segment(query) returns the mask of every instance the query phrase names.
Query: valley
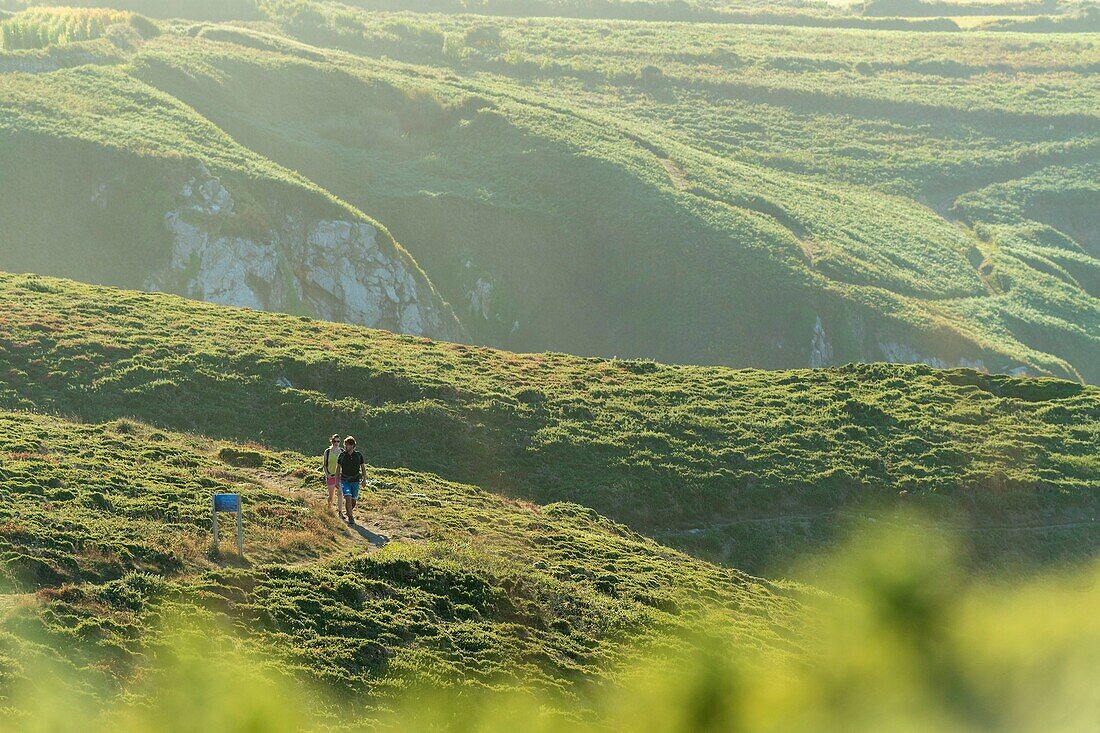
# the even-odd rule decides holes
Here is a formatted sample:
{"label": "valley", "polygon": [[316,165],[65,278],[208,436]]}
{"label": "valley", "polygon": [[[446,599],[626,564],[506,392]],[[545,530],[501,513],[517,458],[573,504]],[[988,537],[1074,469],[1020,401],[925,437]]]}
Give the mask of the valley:
{"label": "valley", "polygon": [[[1100,10],[1087,0],[0,0],[0,733],[256,733],[434,731],[442,733],[659,733],[1093,730],[1100,651],[1100,228]],[[329,503],[321,454],[332,434],[359,439],[327,473],[343,507],[359,501],[350,523]],[[219,494],[239,497],[243,554],[227,513],[214,540]]]}
{"label": "valley", "polygon": [[[185,150],[219,177],[217,164],[282,181],[296,169],[324,199],[374,215],[363,241],[393,233],[411,259],[374,271],[369,263],[344,285],[290,271],[304,253],[262,256],[262,240],[319,241],[310,228],[364,217],[287,207],[278,196],[225,186],[236,203],[228,221],[184,222],[176,214],[182,182],[157,185],[167,203],[143,208],[108,246],[137,248],[146,262],[144,278],[95,277],[98,283],[167,289],[185,295],[507,348],[721,365],[788,368],[886,360],[1094,381],[1098,334],[1095,237],[1087,213],[1097,203],[1091,175],[1098,149],[1092,36],[1049,36],[1040,50],[1001,34],[928,35],[880,31],[576,19],[550,20],[376,12],[320,3],[262,5],[267,23],[165,22],[104,52],[103,67],[25,79],[22,100],[67,89],[112,87],[107,105],[130,104],[117,90],[155,89],[202,118],[209,131],[187,143],[160,125],[134,139],[133,149]],[[45,246],[0,267],[74,276],[68,257]],[[12,130],[41,135],[40,125],[11,98]],[[209,240],[231,254],[193,268],[192,252]],[[74,239],[52,218],[38,233],[57,243]],[[77,120],[80,138],[103,141],[110,132]],[[46,47],[48,55],[85,43],[100,50],[103,39]],[[307,244],[320,251],[312,272],[332,261],[324,245]],[[226,279],[257,282],[245,292],[225,286]],[[35,165],[17,187],[34,191]],[[92,200],[102,180],[74,200]],[[181,179],[206,175],[193,166]]]}

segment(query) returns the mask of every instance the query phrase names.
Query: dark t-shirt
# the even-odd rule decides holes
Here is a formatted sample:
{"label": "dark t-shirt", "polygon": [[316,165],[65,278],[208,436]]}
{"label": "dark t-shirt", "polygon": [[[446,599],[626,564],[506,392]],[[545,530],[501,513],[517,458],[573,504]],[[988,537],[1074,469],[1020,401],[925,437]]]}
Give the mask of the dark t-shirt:
{"label": "dark t-shirt", "polygon": [[356,481],[360,479],[360,468],[364,465],[365,461],[361,453],[357,450],[350,453],[343,451],[338,458],[338,462],[340,469],[341,480]]}

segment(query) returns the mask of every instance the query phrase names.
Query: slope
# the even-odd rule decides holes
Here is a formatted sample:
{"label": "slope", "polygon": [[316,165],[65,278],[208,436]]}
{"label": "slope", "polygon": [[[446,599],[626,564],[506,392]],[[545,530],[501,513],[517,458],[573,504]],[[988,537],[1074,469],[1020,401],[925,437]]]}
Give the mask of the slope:
{"label": "slope", "polygon": [[[1005,66],[989,61],[986,38],[962,41],[905,34],[641,23],[372,14],[317,2],[271,9],[284,32],[312,45],[306,47],[266,33],[200,25],[165,35],[145,45],[131,63],[138,77],[189,102],[250,146],[307,173],[347,199],[379,212],[431,274],[477,340],[502,347],[774,368],[882,360],[977,366],[1095,379],[1100,309],[1093,295],[1067,282],[990,276],[988,268],[1030,266],[996,258],[988,242],[948,215],[958,194],[1056,162],[1095,159],[1097,137],[1090,41],[1057,39],[1017,52]],[[1057,334],[1044,340],[1034,333],[1049,322]],[[1013,54],[1011,40],[998,41],[997,53]],[[1080,63],[1067,60],[1083,42]]]}
{"label": "slope", "polygon": [[[977,556],[994,564],[1051,561],[1092,554],[1100,539],[1094,517],[1100,495],[1100,391],[1071,382],[989,376],[968,370],[940,371],[923,366],[864,365],[828,370],[768,372],[587,359],[556,354],[524,355],[430,341],[297,319],[39,278],[4,275],[0,277],[0,406],[77,416],[97,423],[131,416],[170,428],[309,453],[333,431],[354,433],[372,465],[413,469],[537,503],[572,501],[701,554],[756,571],[773,570],[834,535],[846,514],[881,505],[913,504],[970,532]],[[1011,528],[1067,525],[1021,535]]]}
{"label": "slope", "polygon": [[[474,341],[515,349],[658,358],[666,361],[784,367],[884,360],[1096,379],[1100,305],[1080,281],[1050,276],[1036,260],[1008,255],[973,218],[959,222],[952,204],[961,194],[1059,165],[1089,164],[1096,156],[1095,45],[1088,37],[1056,37],[1021,47],[1006,36],[950,39],[938,35],[628,22],[521,20],[366,12],[327,2],[263,4],[269,23],[248,26],[170,22],[123,33],[6,56],[18,69],[94,63],[102,68],[46,75],[20,97],[19,125],[32,125],[38,99],[119,88],[97,115],[79,123],[134,149],[191,150],[195,140],[105,124],[103,114],[120,117],[152,86],[162,91],[157,111],[179,121],[196,110],[266,157],[247,164],[276,179],[288,175],[269,160],[294,168],[391,224],[460,315]],[[163,289],[205,298],[435,335],[463,336],[406,256],[387,257],[393,268],[364,261],[350,284],[340,283],[334,253],[345,248],[390,251],[388,234],[345,214],[317,220],[265,192],[236,191],[231,177],[209,167],[176,174],[157,157],[130,182],[168,174],[167,185],[109,185],[106,194],[61,172],[75,159],[92,178],[111,166],[64,148],[31,165],[17,157],[9,170],[25,172],[6,214],[26,256],[0,265]],[[57,244],[90,232],[108,232],[107,243],[141,241],[135,266],[113,267],[109,258],[56,257]],[[59,177],[67,182],[76,216],[58,216],[31,203]],[[205,156],[238,158],[203,122]],[[257,244],[273,230],[285,253],[275,259]],[[198,248],[228,250],[230,255],[195,263]],[[1070,220],[1088,216],[1083,199],[1069,197]],[[221,222],[224,196],[231,201],[230,222]],[[164,112],[176,98],[191,106]]]}
{"label": "slope", "polygon": [[[803,591],[794,585],[770,583],[701,562],[664,548],[576,505],[533,506],[408,471],[377,471],[361,512],[367,543],[324,511],[320,487],[311,472],[315,459],[254,446],[227,445],[130,421],[88,425],[24,412],[0,414],[0,572],[7,597],[0,620],[5,699],[25,673],[46,661],[66,671],[71,689],[56,691],[77,698],[130,689],[139,670],[156,660],[173,618],[189,617],[215,634],[228,629],[240,644],[261,648],[286,671],[334,691],[355,691],[350,707],[357,717],[377,708],[395,689],[429,680],[462,688],[529,689],[555,694],[577,706],[575,685],[609,679],[633,641],[691,626],[718,613],[724,620],[721,637],[784,656],[797,647],[798,637],[784,626]],[[208,553],[210,495],[228,489],[244,496],[247,556]]]}
{"label": "slope", "polygon": [[[243,148],[193,110],[110,66],[117,59],[107,54],[100,63],[42,73],[7,73],[0,88],[0,158],[5,196],[0,197],[0,266],[77,277],[90,281],[173,292],[221,303],[251,306],[449,338],[463,334],[456,318],[415,262],[381,226],[301,177]],[[121,50],[107,37],[61,44],[60,48],[89,43],[71,62],[107,48],[119,54],[144,42],[140,37]],[[77,11],[33,12],[27,20],[48,29],[54,14],[66,19]],[[26,52],[8,54],[18,61]]]}
{"label": "slope", "polygon": [[[970,0],[882,0],[867,3],[787,0],[776,2],[749,0],[477,0],[354,0],[344,4],[374,11],[404,11],[520,17],[551,17],[719,23],[744,23],[823,27],[896,29],[916,31],[957,31],[961,29],[1032,30],[1039,32],[1088,30],[1095,25],[1086,4],[1048,0],[989,0],[983,3]],[[254,21],[264,18],[271,8],[283,4],[283,0],[114,0],[115,7],[159,18]],[[97,7],[97,0],[0,0],[0,9],[20,10],[34,6],[62,6]]]}

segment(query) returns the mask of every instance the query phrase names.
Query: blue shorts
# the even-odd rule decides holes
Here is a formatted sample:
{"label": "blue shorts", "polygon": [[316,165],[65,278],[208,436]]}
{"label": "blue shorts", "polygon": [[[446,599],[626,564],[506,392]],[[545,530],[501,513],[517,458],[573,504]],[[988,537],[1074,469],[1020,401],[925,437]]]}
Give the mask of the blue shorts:
{"label": "blue shorts", "polygon": [[340,480],[342,495],[345,497],[350,497],[357,501],[360,493],[360,482],[357,480],[350,480],[342,479]]}

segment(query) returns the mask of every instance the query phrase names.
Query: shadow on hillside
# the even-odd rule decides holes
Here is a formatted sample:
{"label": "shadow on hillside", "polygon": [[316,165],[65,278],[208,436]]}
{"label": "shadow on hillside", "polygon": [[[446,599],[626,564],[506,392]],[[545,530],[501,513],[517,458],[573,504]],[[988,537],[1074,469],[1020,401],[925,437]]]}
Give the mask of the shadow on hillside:
{"label": "shadow on hillside", "polygon": [[389,543],[390,539],[388,536],[377,534],[366,528],[357,524],[348,528],[357,533],[373,545],[379,548],[383,547]]}
{"label": "shadow on hillside", "polygon": [[222,550],[212,547],[206,552],[206,557],[220,567],[231,567],[242,568],[249,567],[253,564],[248,556],[247,548],[244,556],[239,555],[234,548],[230,550]]}

